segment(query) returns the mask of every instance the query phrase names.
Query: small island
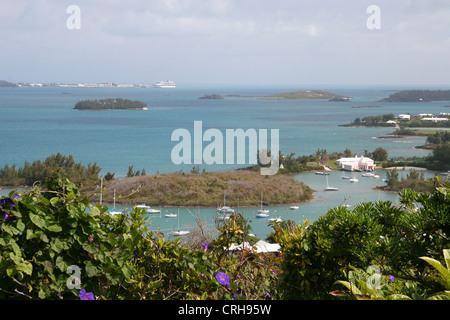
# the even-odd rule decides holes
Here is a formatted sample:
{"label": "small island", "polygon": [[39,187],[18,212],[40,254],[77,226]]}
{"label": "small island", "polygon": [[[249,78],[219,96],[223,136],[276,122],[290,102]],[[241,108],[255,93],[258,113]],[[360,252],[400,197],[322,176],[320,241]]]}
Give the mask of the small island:
{"label": "small island", "polygon": [[205,94],[205,95],[199,98],[200,99],[215,99],[219,100],[220,99],[224,99],[224,97],[218,94]]}
{"label": "small island", "polygon": [[305,90],[303,91],[297,91],[293,92],[279,93],[267,96],[249,96],[233,95],[229,95],[230,97],[241,98],[254,98],[264,100],[295,100],[318,99],[326,99],[330,101],[350,101],[351,97],[347,97],[337,94],[321,90]]}
{"label": "small island", "polygon": [[79,110],[113,110],[117,109],[126,110],[144,110],[147,108],[147,104],[136,100],[132,100],[119,98],[106,98],[108,99],[96,100],[84,100],[80,101],[75,104],[74,109]]}
{"label": "small island", "polygon": [[420,102],[443,101],[450,101],[450,90],[402,90],[389,95],[389,97],[379,100],[382,102]]}

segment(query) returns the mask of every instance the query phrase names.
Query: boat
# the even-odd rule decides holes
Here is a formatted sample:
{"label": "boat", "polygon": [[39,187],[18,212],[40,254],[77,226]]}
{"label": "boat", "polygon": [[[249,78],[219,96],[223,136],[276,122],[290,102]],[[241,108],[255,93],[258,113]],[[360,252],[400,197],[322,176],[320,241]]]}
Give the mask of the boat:
{"label": "boat", "polygon": [[377,178],[379,178],[379,176],[380,175],[376,174],[372,177]]}
{"label": "boat", "polygon": [[176,218],[177,216],[177,214],[173,213],[169,213],[165,214],[165,217],[168,218]]}
{"label": "boat", "polygon": [[349,179],[349,182],[353,182],[352,183],[360,181],[356,178],[354,177],[353,177]]}
{"label": "boat", "polygon": [[338,191],[338,188],[336,187],[330,187],[328,183],[328,176],[326,176],[327,186],[325,189],[325,191]]}
{"label": "boat", "polygon": [[158,209],[154,209],[144,203],[143,204],[137,205],[133,208],[138,208],[143,209],[148,213],[160,213],[162,212]]}
{"label": "boat", "polygon": [[150,208],[145,211],[148,213],[154,214],[161,213],[161,210],[157,209]]}
{"label": "boat", "polygon": [[169,80],[165,81],[160,81],[155,84],[155,87],[160,88],[176,88],[176,86],[174,82]]}
{"label": "boat", "polygon": [[279,217],[277,218],[273,218],[267,219],[271,222],[279,222],[277,223],[284,221]]}
{"label": "boat", "polygon": [[263,194],[261,190],[261,199],[260,206],[261,204],[261,209],[258,210],[258,214],[256,216],[257,218],[261,218],[268,217],[269,215],[269,210],[267,209],[263,209]]}
{"label": "boat", "polygon": [[343,176],[342,179],[351,179],[351,177],[347,176]]}
{"label": "boat", "polygon": [[218,207],[217,210],[218,213],[234,213],[234,209],[233,209],[228,206],[226,206],[226,192],[224,192],[224,205],[222,207]]}
{"label": "boat", "polygon": [[294,206],[290,206],[290,210],[298,210],[299,208],[299,206],[292,205]]}
{"label": "boat", "polygon": [[178,222],[178,226],[177,231],[175,231],[171,232],[172,235],[179,236],[183,236],[189,234],[190,232],[186,230],[180,230],[179,213],[179,208],[178,211],[178,215],[177,213]]}
{"label": "boat", "polygon": [[365,172],[367,173],[363,173],[362,176],[367,177],[372,177],[375,175],[371,172]]}
{"label": "boat", "polygon": [[268,212],[268,210],[258,210],[260,211],[256,216],[256,218],[265,218],[270,216]]}
{"label": "boat", "polygon": [[115,205],[115,188],[114,190],[114,196],[113,200],[114,198],[113,202],[114,200],[113,205],[113,209],[108,209],[107,213],[108,211],[108,213],[113,215],[117,214],[121,214],[124,212],[116,210]]}

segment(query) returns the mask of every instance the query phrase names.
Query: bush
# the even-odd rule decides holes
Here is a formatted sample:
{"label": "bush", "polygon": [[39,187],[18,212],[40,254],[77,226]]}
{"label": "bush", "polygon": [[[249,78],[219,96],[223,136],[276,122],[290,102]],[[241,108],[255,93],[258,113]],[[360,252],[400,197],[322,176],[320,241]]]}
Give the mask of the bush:
{"label": "bush", "polygon": [[281,289],[287,298],[327,298],[334,282],[342,273],[354,268],[365,269],[371,265],[383,266],[383,272],[388,272],[397,278],[412,279],[424,285],[431,285],[422,275],[427,271],[426,267],[418,257],[425,256],[436,258],[448,244],[448,237],[450,233],[450,198],[449,185],[437,180],[437,186],[433,192],[420,194],[414,191],[407,189],[400,193],[402,207],[396,207],[389,201],[381,201],[373,203],[361,203],[352,210],[341,207],[332,209],[312,224],[306,223],[287,230],[275,230],[276,238],[282,247],[283,259],[281,263],[282,275],[281,280]]}
{"label": "bush", "polygon": [[[137,209],[125,215],[110,215],[105,207],[99,205],[93,206],[86,197],[80,194],[79,187],[55,172],[45,182],[42,189],[37,187],[20,195],[11,192],[8,197],[0,199],[0,299],[200,299],[265,299],[271,294],[276,296],[276,291],[270,289],[277,278],[273,261],[250,250],[230,253],[227,245],[232,241],[237,241],[248,232],[246,221],[238,217],[231,219],[223,228],[217,239],[197,250],[182,246],[179,239],[168,241],[156,234],[148,232],[148,223],[144,210]],[[229,282],[225,284],[219,275],[227,274]]]}

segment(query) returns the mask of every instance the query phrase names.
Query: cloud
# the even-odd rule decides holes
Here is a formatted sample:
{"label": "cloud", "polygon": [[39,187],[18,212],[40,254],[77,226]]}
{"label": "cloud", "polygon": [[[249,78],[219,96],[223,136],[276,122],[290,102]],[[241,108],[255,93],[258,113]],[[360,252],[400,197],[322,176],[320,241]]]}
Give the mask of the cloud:
{"label": "cloud", "polygon": [[309,24],[303,29],[306,34],[311,37],[315,37],[319,35],[319,30],[317,26],[313,24]]}

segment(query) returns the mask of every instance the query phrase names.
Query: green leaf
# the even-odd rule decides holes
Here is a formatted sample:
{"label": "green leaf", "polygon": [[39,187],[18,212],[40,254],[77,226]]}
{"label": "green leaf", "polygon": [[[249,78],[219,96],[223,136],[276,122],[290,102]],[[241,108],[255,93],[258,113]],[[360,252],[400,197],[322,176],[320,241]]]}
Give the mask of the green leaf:
{"label": "green leaf", "polygon": [[22,232],[25,230],[25,225],[20,218],[19,220],[17,220],[16,226],[19,231]]}
{"label": "green leaf", "polygon": [[50,199],[50,203],[54,206],[55,206],[59,203],[57,202],[60,202],[60,198],[58,197],[54,197]]}
{"label": "green leaf", "polygon": [[63,250],[64,246],[64,245],[63,241],[58,238],[53,238],[50,244],[51,249],[56,252],[59,253]]}
{"label": "green leaf", "polygon": [[46,226],[46,222],[44,218],[38,214],[33,214],[35,213],[30,212],[29,216],[30,216],[31,221],[37,226],[40,228],[44,228]]}
{"label": "green leaf", "polygon": [[53,223],[46,226],[47,231],[48,230],[54,232],[60,232],[62,231],[62,227],[58,224],[57,223]]}
{"label": "green leaf", "polygon": [[30,262],[26,261],[24,261],[20,263],[16,266],[17,270],[22,271],[29,275],[32,275],[33,267],[33,266]]}
{"label": "green leaf", "polygon": [[67,263],[62,256],[58,256],[56,259],[55,263],[57,268],[61,271],[64,272],[66,272],[68,265]]}
{"label": "green leaf", "polygon": [[88,261],[85,268],[86,272],[86,274],[90,277],[96,276],[99,272],[98,268],[91,262],[93,261]]}

